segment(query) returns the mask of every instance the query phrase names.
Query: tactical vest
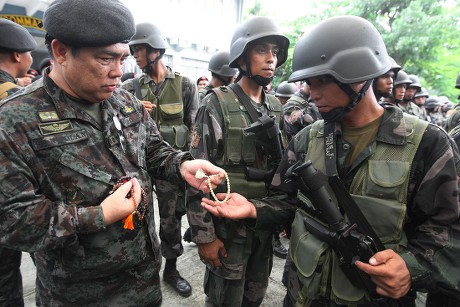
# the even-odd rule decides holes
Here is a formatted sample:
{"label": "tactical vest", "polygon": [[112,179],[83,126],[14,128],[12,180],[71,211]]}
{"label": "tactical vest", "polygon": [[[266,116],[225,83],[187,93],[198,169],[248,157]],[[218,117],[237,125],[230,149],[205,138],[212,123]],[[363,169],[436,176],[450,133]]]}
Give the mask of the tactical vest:
{"label": "tactical vest", "polygon": [[[224,128],[223,135],[225,146],[223,154],[219,160],[215,161],[217,165],[225,169],[229,176],[233,191],[242,193],[248,198],[256,198],[266,196],[265,181],[247,180],[245,173],[246,166],[261,168],[267,166],[267,157],[263,157],[264,161],[256,161],[257,154],[256,149],[256,138],[254,133],[245,133],[244,129],[248,127],[253,123],[248,112],[232,90],[224,86],[212,89],[218,98],[222,110],[224,121]],[[266,94],[268,105],[270,115],[275,115],[276,119],[276,124],[279,124],[281,113],[281,105],[278,99],[272,95]]]}
{"label": "tactical vest", "polygon": [[152,110],[151,115],[155,121],[163,138],[172,146],[177,149],[186,150],[189,138],[189,130],[184,121],[184,102],[182,96],[182,81],[183,77],[177,72],[175,72],[175,78],[172,78],[165,81],[166,83],[159,96],[156,96],[152,91],[148,82],[145,84],[145,75],[142,75],[139,80],[141,91],[142,99],[150,101],[157,106]]}
{"label": "tactical vest", "polygon": [[[406,126],[407,144],[403,146],[398,146],[385,143],[378,143],[374,151],[368,159],[357,171],[350,188],[349,192],[368,221],[369,221],[385,247],[401,252],[407,249],[407,238],[402,228],[407,218],[407,193],[412,162],[428,122],[420,120],[414,116],[404,113],[404,121]],[[354,305],[367,302],[366,294],[363,289],[353,286],[340,268],[338,257],[326,243],[319,240],[306,230],[303,221],[303,216],[307,215],[314,218],[309,214],[310,210],[298,209],[292,227],[292,232],[290,240],[290,250],[292,259],[296,265],[302,286],[296,306],[307,306],[313,300],[323,298],[329,299],[337,304]],[[317,169],[325,173],[324,140],[324,120],[313,123],[309,135],[309,141],[307,155]],[[313,204],[299,192],[298,197],[310,209],[314,210]],[[306,148],[295,148],[303,152]]]}
{"label": "tactical vest", "polygon": [[5,82],[1,84],[0,85],[0,100],[5,98],[9,96],[9,90],[14,89],[12,88],[18,87],[18,85],[12,82]]}

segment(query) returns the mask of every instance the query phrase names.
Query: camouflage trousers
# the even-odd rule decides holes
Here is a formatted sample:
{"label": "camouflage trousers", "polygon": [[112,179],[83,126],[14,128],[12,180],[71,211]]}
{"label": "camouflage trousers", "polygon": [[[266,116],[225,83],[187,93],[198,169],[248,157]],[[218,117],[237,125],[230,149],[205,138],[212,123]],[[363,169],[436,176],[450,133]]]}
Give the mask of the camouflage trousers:
{"label": "camouflage trousers", "polygon": [[155,185],[160,217],[159,236],[161,243],[161,252],[163,257],[167,259],[173,259],[178,257],[183,254],[183,250],[181,228],[181,222],[182,216],[186,214],[185,203],[185,186],[181,187],[174,185],[167,181],[160,180],[156,180]]}
{"label": "camouflage trousers", "polygon": [[21,262],[22,252],[0,247],[0,259],[1,263],[0,268],[0,306],[24,306],[23,297],[23,293],[22,278],[20,270],[20,266]]}
{"label": "camouflage trousers", "polygon": [[220,259],[223,265],[220,269],[207,266],[204,281],[204,291],[207,296],[206,301],[206,307],[222,307],[226,306],[231,307],[239,306],[252,307],[260,306],[267,290],[269,278],[273,264],[272,241],[271,236],[266,235],[258,236],[257,232],[247,231],[247,239],[245,243],[240,243],[232,242],[228,248],[226,245],[227,253],[227,257]]}

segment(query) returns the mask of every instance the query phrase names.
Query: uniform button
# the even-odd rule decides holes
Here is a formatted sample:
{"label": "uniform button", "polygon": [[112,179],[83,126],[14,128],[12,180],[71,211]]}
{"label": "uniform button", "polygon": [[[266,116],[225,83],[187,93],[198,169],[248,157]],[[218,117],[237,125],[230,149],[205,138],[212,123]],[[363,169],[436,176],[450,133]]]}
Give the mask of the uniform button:
{"label": "uniform button", "polygon": [[343,149],[345,150],[349,150],[350,149],[350,145],[348,144],[343,144]]}

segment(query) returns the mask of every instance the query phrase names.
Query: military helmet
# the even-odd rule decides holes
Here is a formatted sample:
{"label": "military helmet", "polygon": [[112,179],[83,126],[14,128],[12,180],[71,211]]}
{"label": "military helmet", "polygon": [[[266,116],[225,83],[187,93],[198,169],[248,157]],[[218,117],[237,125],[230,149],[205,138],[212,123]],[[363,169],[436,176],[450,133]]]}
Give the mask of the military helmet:
{"label": "military helmet", "polygon": [[408,85],[413,82],[412,81],[408,76],[406,72],[402,70],[401,69],[398,73],[397,77],[394,82],[394,86],[401,85],[399,84],[404,84]]}
{"label": "military helmet", "polygon": [[428,98],[427,99],[424,104],[424,107],[427,109],[433,109],[439,106],[441,106],[440,102],[438,97],[434,96]]}
{"label": "military helmet", "polygon": [[427,90],[423,87],[421,87],[421,89],[415,93],[414,98],[423,97],[429,97],[429,94]]}
{"label": "military helmet", "polygon": [[457,76],[455,88],[460,89],[460,71]]}
{"label": "military helmet", "polygon": [[297,91],[298,90],[296,85],[293,83],[289,83],[286,81],[284,81],[280,83],[276,89],[275,96],[282,97],[292,97]]}
{"label": "military helmet", "polygon": [[414,75],[415,74],[410,74],[409,76],[408,74],[409,80],[410,78],[412,82],[407,86],[410,87],[414,87],[418,88],[419,91],[421,88],[421,84],[419,80],[418,76]]}
{"label": "military helmet", "polygon": [[225,51],[219,51],[212,55],[208,65],[208,70],[220,76],[227,77],[232,77],[236,75],[238,69],[232,68],[229,65],[229,60],[230,56],[229,52]]}
{"label": "military helmet", "polygon": [[26,52],[34,50],[36,48],[37,44],[35,40],[31,34],[22,26],[12,21],[0,17],[0,49],[5,49],[20,52]]}
{"label": "military helmet", "polygon": [[130,46],[142,44],[146,44],[150,46],[155,49],[168,49],[169,46],[165,38],[162,33],[158,27],[150,23],[141,23],[136,26],[136,31],[134,35],[131,39],[129,43]]}
{"label": "military helmet", "polygon": [[348,84],[371,80],[389,71],[392,65],[383,40],[380,34],[373,24],[365,19],[355,16],[341,16],[328,19],[319,23],[301,37],[295,47],[293,56],[292,67],[292,72],[288,82],[304,80],[311,77],[329,74],[342,83]]}
{"label": "military helmet", "polygon": [[397,75],[401,69],[401,66],[398,64],[397,63],[390,55],[389,57],[391,62],[391,66],[390,71],[391,69],[394,73],[394,79],[398,78],[397,77]]}
{"label": "military helmet", "polygon": [[289,39],[284,35],[282,33],[278,26],[275,24],[273,20],[267,17],[259,16],[249,19],[238,26],[233,35],[231,40],[230,55],[230,62],[229,67],[238,68],[236,61],[239,57],[245,53],[250,43],[258,39],[266,37],[272,37],[276,39],[280,49],[277,58],[277,67],[283,64],[287,59],[289,44]]}

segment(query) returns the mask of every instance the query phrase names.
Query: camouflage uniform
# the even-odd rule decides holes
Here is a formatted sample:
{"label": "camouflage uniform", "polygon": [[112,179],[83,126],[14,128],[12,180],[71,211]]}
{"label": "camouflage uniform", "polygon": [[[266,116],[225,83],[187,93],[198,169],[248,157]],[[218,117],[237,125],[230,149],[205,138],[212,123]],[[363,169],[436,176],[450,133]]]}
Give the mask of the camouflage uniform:
{"label": "camouflage uniform", "polygon": [[[200,201],[203,195],[198,191],[190,187],[187,191],[188,209],[187,215],[192,232],[192,240],[197,243],[207,243],[212,242],[219,238],[224,244],[227,251],[227,257],[220,259],[222,267],[206,266],[204,289],[209,301],[215,306],[260,306],[268,286],[268,279],[271,271],[273,258],[272,251],[272,230],[264,231],[254,231],[243,222],[239,221],[233,221],[213,216],[200,206]],[[229,175],[232,191],[240,193],[245,196],[250,196],[254,191],[259,189],[243,184],[241,177],[236,177],[238,172],[244,177],[244,166],[225,161],[229,155],[227,148],[237,144],[230,142],[227,133],[231,125],[227,116],[224,116],[222,102],[220,102],[215,92],[210,92],[202,101],[203,106],[198,111],[191,143],[191,152],[194,157],[208,160],[226,170]],[[240,120],[244,117],[248,127],[252,121],[240,101],[236,100],[232,108],[233,116],[240,115]],[[258,169],[267,169],[267,154],[262,151],[258,151],[258,156],[254,162]],[[274,114],[265,93],[265,101],[258,111],[260,115],[267,114]],[[251,152],[251,147],[256,145],[247,140],[240,152]],[[277,104],[280,115],[281,105],[277,99],[273,97]],[[264,182],[259,182],[262,186],[262,194],[265,194]],[[224,89],[229,87],[220,87],[216,90]],[[238,181],[242,183],[237,186]],[[231,86],[240,86],[236,84]]]}
{"label": "camouflage uniform", "polygon": [[[102,119],[102,125],[86,113],[74,108],[69,102],[66,94],[46,74],[43,78],[29,86],[21,93],[3,101],[0,107],[0,172],[3,177],[0,183],[0,244],[15,249],[34,253],[37,267],[36,300],[38,306],[122,306],[158,306],[161,302],[159,271],[161,263],[160,248],[155,228],[151,178],[162,178],[178,184],[184,184],[178,168],[183,159],[192,159],[188,153],[177,152],[162,140],[154,122],[138,101],[125,91],[116,89],[111,98],[100,103]],[[105,225],[100,204],[108,195],[116,181],[123,176],[136,177],[147,193],[147,212],[142,225],[137,225],[133,231],[123,229],[122,221],[109,225]],[[126,154],[122,149],[120,135],[113,121],[115,115],[122,124]]]}
{"label": "camouflage uniform", "polygon": [[[411,166],[407,197],[407,210],[403,227],[408,240],[407,250],[400,252],[410,272],[412,280],[412,290],[440,294],[441,297],[449,294],[460,298],[458,287],[460,280],[457,270],[460,266],[459,254],[460,250],[459,240],[460,228],[455,165],[456,159],[450,140],[441,128],[429,124],[422,137]],[[312,126],[308,126],[292,140],[282,160],[272,183],[273,191],[277,196],[251,201],[256,205],[257,213],[256,229],[265,229],[281,221],[292,220],[296,209],[300,204],[297,199],[297,191],[292,182],[285,181],[286,170],[299,160],[309,160],[310,156],[306,156],[309,140],[309,132]],[[377,134],[376,141],[363,150],[357,159],[366,162],[381,142],[399,147],[407,144],[405,135],[400,135],[401,127],[404,123],[400,109],[392,106],[386,106],[382,122]],[[342,164],[350,150],[344,140],[340,138],[340,131],[337,131],[337,150],[338,172],[344,185],[349,188],[361,163],[346,169]],[[292,298],[285,306],[290,306],[296,301],[301,284],[293,267],[291,271],[288,288]],[[329,300],[318,302],[320,306],[334,306]],[[320,153],[324,154],[324,149],[317,149]],[[291,237],[291,251],[294,243]],[[279,199],[288,196],[284,201]]]}
{"label": "camouflage uniform", "polygon": [[414,102],[410,101],[409,101],[406,106],[403,106],[400,104],[397,105],[405,112],[412,115],[416,116],[421,119],[423,120],[427,120],[427,117],[426,110],[417,106]]}
{"label": "camouflage uniform", "polygon": [[[2,264],[0,270],[0,306],[24,306],[23,297],[23,293],[22,278],[20,268],[22,252],[20,251],[0,247],[0,260]],[[0,84],[7,82],[15,83],[14,79],[11,75],[0,69]],[[16,86],[6,91],[6,97],[20,90],[22,87]]]}
{"label": "camouflage uniform", "polygon": [[321,116],[318,110],[313,101],[310,101],[308,97],[303,90],[301,90],[292,96],[283,107],[283,115],[284,119],[283,124],[282,131],[286,141],[285,146],[289,142],[295,134],[305,127],[309,125],[319,119],[321,119]]}
{"label": "camouflage uniform", "polygon": [[[181,219],[185,212],[185,186],[176,185],[164,180],[155,180],[155,191],[158,201],[160,219],[159,236],[160,234],[162,256],[168,259],[174,259],[183,254],[183,250],[181,230]],[[149,100],[158,106],[151,113],[161,132],[163,127],[170,124],[166,118],[159,114],[162,103],[161,96],[172,89],[168,84],[173,82],[174,78],[181,78],[182,97],[183,107],[183,122],[191,132],[198,106],[197,90],[195,84],[188,78],[173,72],[169,66],[168,71],[163,82],[157,84],[152,80],[148,74],[144,74],[141,83],[142,100]],[[133,83],[140,79],[131,79],[126,81],[122,84],[122,88],[127,90],[134,94],[134,88]],[[173,147],[184,150],[189,148],[189,136],[179,148],[175,141],[169,141],[162,132],[163,137],[170,142]],[[151,97],[152,93],[155,97]]]}

